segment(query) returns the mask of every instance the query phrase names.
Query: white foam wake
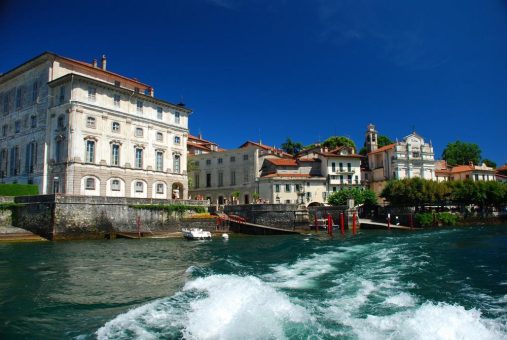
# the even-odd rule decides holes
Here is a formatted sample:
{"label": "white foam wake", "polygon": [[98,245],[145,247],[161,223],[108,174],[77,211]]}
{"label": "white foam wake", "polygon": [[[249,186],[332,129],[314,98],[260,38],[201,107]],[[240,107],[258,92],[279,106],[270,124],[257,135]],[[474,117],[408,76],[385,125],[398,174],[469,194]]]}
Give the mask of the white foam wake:
{"label": "white foam wake", "polygon": [[97,331],[97,338],[102,339],[119,339],[138,338],[147,339],[183,337],[187,339],[283,339],[287,337],[286,333],[305,335],[312,333],[316,334],[318,328],[315,321],[303,307],[291,302],[285,294],[277,291],[256,277],[241,277],[233,275],[214,275],[197,279],[186,284],[183,291],[170,298],[158,300],[120,315],[107,323]]}

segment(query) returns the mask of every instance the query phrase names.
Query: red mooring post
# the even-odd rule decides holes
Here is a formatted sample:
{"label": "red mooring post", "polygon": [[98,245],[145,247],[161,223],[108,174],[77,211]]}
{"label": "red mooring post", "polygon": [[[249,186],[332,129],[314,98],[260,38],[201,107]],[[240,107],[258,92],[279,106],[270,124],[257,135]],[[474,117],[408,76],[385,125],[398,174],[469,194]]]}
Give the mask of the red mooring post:
{"label": "red mooring post", "polygon": [[353,235],[357,234],[356,233],[356,214],[354,211],[353,216]]}
{"label": "red mooring post", "polygon": [[333,227],[332,218],[330,214],[328,214],[328,233],[331,237],[333,232],[332,229]]}
{"label": "red mooring post", "polygon": [[141,225],[141,220],[140,216],[137,216],[136,221],[137,231],[139,240],[141,237],[140,227]]}
{"label": "red mooring post", "polygon": [[343,235],[345,234],[344,227],[344,214],[342,211],[340,214],[340,222],[341,234]]}

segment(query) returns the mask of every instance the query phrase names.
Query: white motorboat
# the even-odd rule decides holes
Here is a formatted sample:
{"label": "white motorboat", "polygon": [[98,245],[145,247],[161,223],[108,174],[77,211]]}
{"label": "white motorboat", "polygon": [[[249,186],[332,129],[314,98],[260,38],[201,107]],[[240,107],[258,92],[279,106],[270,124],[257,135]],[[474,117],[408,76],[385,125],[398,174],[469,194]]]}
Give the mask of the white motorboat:
{"label": "white motorboat", "polygon": [[207,239],[211,239],[211,232],[209,231],[203,231],[205,230],[199,228],[195,228],[187,229],[183,228],[182,231],[183,235],[186,239],[193,240]]}

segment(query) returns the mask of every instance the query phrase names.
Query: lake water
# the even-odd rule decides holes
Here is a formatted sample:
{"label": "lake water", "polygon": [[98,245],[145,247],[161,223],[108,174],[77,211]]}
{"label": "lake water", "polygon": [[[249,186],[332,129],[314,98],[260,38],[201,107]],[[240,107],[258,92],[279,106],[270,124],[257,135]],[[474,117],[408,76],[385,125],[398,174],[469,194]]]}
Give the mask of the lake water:
{"label": "lake water", "polygon": [[65,338],[98,339],[330,339],[334,338],[373,339],[507,339],[507,226],[456,228],[411,232],[363,231],[359,235],[336,236],[332,239],[323,236],[232,236],[228,241],[218,238],[208,241],[188,241],[177,239],[160,239],[0,244],[0,338],[59,339]]}

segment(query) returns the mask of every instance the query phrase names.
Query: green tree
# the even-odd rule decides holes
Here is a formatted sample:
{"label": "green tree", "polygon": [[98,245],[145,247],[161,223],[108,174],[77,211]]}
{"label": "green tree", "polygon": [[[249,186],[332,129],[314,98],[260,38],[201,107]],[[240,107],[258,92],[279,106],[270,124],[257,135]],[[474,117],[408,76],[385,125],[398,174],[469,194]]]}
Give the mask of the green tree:
{"label": "green tree", "polygon": [[483,163],[487,166],[496,169],[497,165],[495,162],[488,159],[483,159],[482,162]]}
{"label": "green tree", "polygon": [[328,199],[328,203],[332,205],[346,205],[348,199],[354,199],[355,205],[365,204],[369,205],[373,205],[377,203],[377,198],[375,194],[372,190],[366,189],[362,189],[355,188],[351,189],[345,189],[335,192],[330,195]]}
{"label": "green tree", "polygon": [[343,136],[332,136],[325,140],[321,145],[330,149],[334,149],[341,146],[351,147],[356,148],[355,144],[350,138]]}
{"label": "green tree", "polygon": [[447,161],[448,164],[452,166],[459,165],[466,165],[472,162],[475,164],[479,164],[481,159],[481,151],[478,145],[473,143],[468,143],[457,141],[453,143],[449,143],[443,151],[442,158]]}
{"label": "green tree", "polygon": [[303,146],[301,143],[292,141],[290,137],[287,137],[286,141],[281,145],[281,149],[287,153],[292,154],[290,155],[295,155],[300,152],[303,148]]}

